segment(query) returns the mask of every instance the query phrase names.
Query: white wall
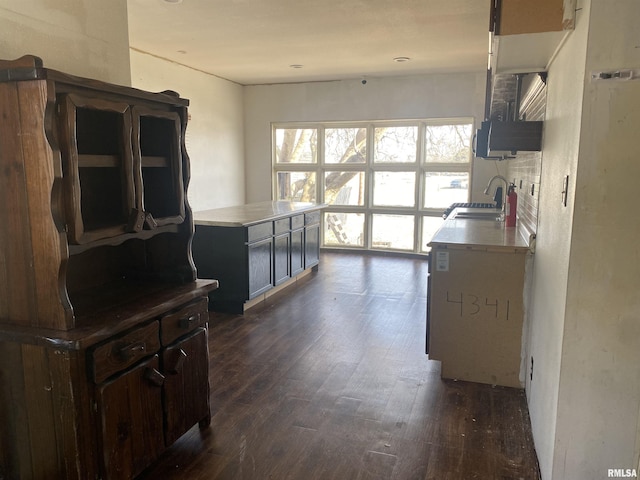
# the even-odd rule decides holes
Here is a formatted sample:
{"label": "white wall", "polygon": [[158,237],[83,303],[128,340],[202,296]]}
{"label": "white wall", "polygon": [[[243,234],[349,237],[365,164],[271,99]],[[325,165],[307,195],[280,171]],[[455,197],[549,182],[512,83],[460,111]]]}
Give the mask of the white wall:
{"label": "white wall", "polygon": [[[583,88],[589,16],[587,5],[576,13],[576,29],[570,35],[549,70],[546,115],[544,126],[537,236],[530,309],[528,318],[529,334],[528,351],[530,358],[524,359],[529,370],[534,358],[533,379],[526,375],[526,389],[534,439],[543,480],[551,479],[555,452],[555,442],[558,396],[568,277],[577,165],[578,161]],[[569,175],[571,192],[567,207],[560,202],[564,175]]]}
{"label": "white wall", "polygon": [[[640,121],[640,82],[591,82],[591,71],[640,68],[640,40],[637,26],[640,22],[640,4],[635,0],[617,0],[614,8],[609,0],[579,0],[576,29],[562,48],[549,71],[547,116],[545,122],[539,220],[530,323],[530,351],[535,361],[533,380],[527,383],[530,416],[543,479],[586,479],[607,478],[609,468],[637,468],[640,449],[640,250],[637,239],[640,234],[636,203],[640,163],[637,156]],[[560,203],[563,176],[569,174],[569,205],[565,208]]]}
{"label": "white wall", "polygon": [[26,54],[36,55],[43,59],[44,66],[80,76],[92,78],[123,85],[129,85],[130,79],[128,33],[127,0],[66,0],[62,1],[40,0],[0,0],[0,58],[7,60],[18,58]]}
{"label": "white wall", "polygon": [[191,166],[191,179],[188,191],[188,198],[193,211],[196,211],[245,203],[243,123],[242,114],[242,87],[238,84],[142,53],[131,50],[132,83],[135,87],[151,91],[173,90],[190,100],[189,112],[190,118],[187,127],[186,144]]}
{"label": "white wall", "polygon": [[[245,87],[245,117],[246,181],[247,202],[271,200],[271,123],[284,122],[341,121],[466,117],[475,117],[478,126],[484,115],[484,95],[486,72],[476,73],[368,79],[366,86],[357,80],[295,84],[253,86]],[[496,171],[491,162],[480,160],[476,162],[472,196],[479,201],[486,201],[487,197],[482,194],[488,179]]]}
{"label": "white wall", "polygon": [[628,67],[640,69],[640,3],[636,0],[616,0],[614,9],[609,0],[591,0],[582,125],[576,183],[574,217],[568,280],[567,304],[561,362],[556,445],[553,478],[606,478],[608,468],[637,468],[640,451],[638,440],[640,417],[640,249],[638,242],[640,227],[637,203],[640,168],[638,153],[640,122],[640,82],[590,82],[590,72]]}

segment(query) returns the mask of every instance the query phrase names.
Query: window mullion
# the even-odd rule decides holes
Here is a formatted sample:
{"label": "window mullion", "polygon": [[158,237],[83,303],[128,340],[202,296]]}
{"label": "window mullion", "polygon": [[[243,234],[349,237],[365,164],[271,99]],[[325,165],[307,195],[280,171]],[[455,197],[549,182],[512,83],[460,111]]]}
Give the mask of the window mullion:
{"label": "window mullion", "polygon": [[[280,194],[300,194],[303,190],[299,187],[303,172],[316,175],[315,190],[317,201],[324,203],[337,200],[340,204],[331,204],[325,211],[335,213],[343,223],[347,247],[373,249],[373,215],[399,215],[405,218],[375,218],[381,223],[375,227],[379,240],[387,242],[375,248],[408,251],[409,237],[389,235],[385,231],[410,229],[409,217],[413,218],[413,252],[423,253],[423,228],[428,229],[425,235],[429,235],[434,225],[432,220],[424,228],[423,217],[437,218],[445,207],[438,208],[445,201],[460,201],[463,192],[470,192],[472,169],[471,154],[467,162],[461,154],[459,136],[462,131],[466,135],[473,122],[470,118],[391,121],[272,124],[273,197],[278,200]],[[276,129],[300,129],[315,130],[316,163],[299,163],[308,157],[297,156],[293,163],[276,163],[276,152],[283,147],[277,144],[284,137]],[[345,159],[353,154],[349,142],[356,138],[358,128],[366,128],[366,149],[364,162],[357,163],[357,158]],[[375,128],[389,128],[379,146],[387,163],[374,163]],[[380,206],[374,206],[376,172],[391,172],[383,175],[378,174],[384,183],[384,191],[378,192]],[[408,127],[418,134],[415,140],[416,161],[412,163],[404,162],[413,153],[406,148],[412,143],[414,133],[398,127]],[[402,179],[409,174],[414,176],[413,206],[407,189],[410,178]],[[292,182],[289,187],[283,188],[278,184],[278,172],[292,172],[291,176],[282,175],[281,181]],[[427,133],[434,142],[429,148],[431,164],[426,162],[427,148]],[[326,175],[332,171],[332,183],[327,186]],[[329,236],[332,246],[339,246],[334,235]],[[325,233],[330,231],[323,228],[322,241],[325,246]],[[464,130],[454,129],[451,125],[462,125]],[[411,206],[396,206],[392,203],[403,203]],[[327,188],[331,188],[331,197],[326,196]],[[357,228],[348,228],[354,221]],[[328,154],[332,163],[326,163]],[[452,163],[443,163],[450,158]],[[430,207],[424,207],[425,200]]]}

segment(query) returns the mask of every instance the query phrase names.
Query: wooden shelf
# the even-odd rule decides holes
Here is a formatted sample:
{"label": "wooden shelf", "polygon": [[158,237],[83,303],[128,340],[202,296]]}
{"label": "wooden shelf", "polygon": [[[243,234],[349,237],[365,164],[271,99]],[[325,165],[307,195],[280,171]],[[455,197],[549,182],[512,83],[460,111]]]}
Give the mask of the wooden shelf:
{"label": "wooden shelf", "polygon": [[76,255],[100,246],[116,246],[133,239],[147,240],[159,234],[166,233],[179,233],[179,225],[169,224],[168,225],[164,225],[152,230],[144,230],[139,232],[123,234],[116,237],[101,239],[86,244],[74,245],[68,245],[69,253],[70,256]]}
{"label": "wooden shelf", "polygon": [[169,162],[167,158],[162,156],[143,156],[141,162],[143,167],[161,167],[165,168],[169,167]]}
{"label": "wooden shelf", "polygon": [[117,155],[107,155],[85,154],[78,154],[78,166],[82,168],[94,168],[98,167],[109,168],[116,168],[121,166],[121,158]]}

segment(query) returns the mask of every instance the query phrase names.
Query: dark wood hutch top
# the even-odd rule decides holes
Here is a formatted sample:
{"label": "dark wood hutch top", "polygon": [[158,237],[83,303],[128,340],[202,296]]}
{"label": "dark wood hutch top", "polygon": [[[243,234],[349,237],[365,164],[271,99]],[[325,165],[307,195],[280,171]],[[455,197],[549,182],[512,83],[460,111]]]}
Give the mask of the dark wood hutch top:
{"label": "dark wood hutch top", "polygon": [[38,80],[50,80],[64,84],[72,85],[87,90],[95,90],[103,94],[107,92],[119,95],[133,96],[137,98],[174,105],[189,106],[189,100],[180,97],[178,93],[170,90],[156,93],[149,92],[132,87],[117,85],[97,80],[80,77],[43,67],[43,62],[38,56],[26,55],[16,60],[0,60],[0,82]]}
{"label": "dark wood hutch top", "polygon": [[173,295],[186,300],[217,288],[217,281],[197,281],[190,246],[194,231],[192,213],[185,195],[190,177],[189,160],[184,143],[189,101],[170,91],[155,93],[66,74],[43,66],[42,59],[29,54],[16,60],[0,60],[0,165],[13,173],[0,181],[0,246],[7,267],[0,275],[0,340],[20,336],[26,343],[55,342],[71,350],[98,341],[104,335],[117,333],[143,320],[152,309],[143,306],[152,302],[158,309],[175,308]]}

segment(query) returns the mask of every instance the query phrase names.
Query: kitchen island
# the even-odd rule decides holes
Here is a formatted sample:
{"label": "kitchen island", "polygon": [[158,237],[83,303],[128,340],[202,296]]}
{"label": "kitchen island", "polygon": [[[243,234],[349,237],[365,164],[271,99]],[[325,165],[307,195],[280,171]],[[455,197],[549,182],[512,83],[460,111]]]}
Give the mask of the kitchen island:
{"label": "kitchen island", "polygon": [[450,215],[430,242],[431,250],[427,321],[427,352],[430,358],[442,362],[441,377],[504,386],[522,388],[524,383],[523,337],[525,269],[530,250],[529,234],[518,227],[505,228],[503,221],[499,221],[500,210],[458,208]]}
{"label": "kitchen island", "polygon": [[295,282],[302,276],[317,268],[319,261],[320,229],[320,214],[324,204],[284,201],[269,201],[237,206],[194,212],[195,233],[193,243],[193,257],[200,278],[217,278],[221,287],[209,297],[211,310],[241,313],[263,300],[268,296]]}

